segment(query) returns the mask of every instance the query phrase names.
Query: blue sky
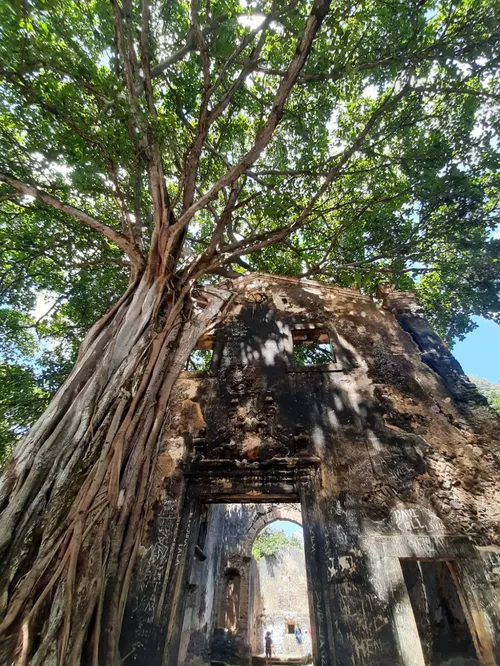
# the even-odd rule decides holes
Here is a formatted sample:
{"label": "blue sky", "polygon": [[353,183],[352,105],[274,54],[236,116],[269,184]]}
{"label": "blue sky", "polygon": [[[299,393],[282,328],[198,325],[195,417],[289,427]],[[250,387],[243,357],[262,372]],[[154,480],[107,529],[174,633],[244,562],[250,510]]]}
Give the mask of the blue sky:
{"label": "blue sky", "polygon": [[269,524],[269,529],[277,531],[284,531],[287,536],[297,535],[297,532],[301,532],[302,528],[298,525],[290,521],[283,520],[279,520],[273,522]]}
{"label": "blue sky", "polygon": [[495,382],[500,380],[500,326],[492,321],[477,317],[473,317],[474,321],[479,324],[478,328],[473,331],[466,336],[465,340],[456,343],[452,351],[453,354],[461,364],[465,373],[469,375],[475,375]]}

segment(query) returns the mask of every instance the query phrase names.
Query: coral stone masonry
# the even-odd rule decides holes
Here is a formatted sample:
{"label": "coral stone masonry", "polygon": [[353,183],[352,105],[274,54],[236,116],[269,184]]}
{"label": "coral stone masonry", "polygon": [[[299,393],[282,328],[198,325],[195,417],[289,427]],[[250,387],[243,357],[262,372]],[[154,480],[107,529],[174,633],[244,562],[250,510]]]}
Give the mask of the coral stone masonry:
{"label": "coral stone masonry", "polygon": [[200,352],[176,381],[168,426],[161,434],[156,506],[141,548],[124,619],[120,650],[126,663],[152,666],[261,664],[264,607],[262,589],[265,573],[252,558],[252,543],[260,530],[275,519],[289,519],[303,526],[306,584],[314,666],[463,666],[500,664],[500,418],[479,394],[427,322],[412,293],[382,287],[376,301],[355,290],[256,273],[224,284],[227,300],[220,316],[196,345]]}

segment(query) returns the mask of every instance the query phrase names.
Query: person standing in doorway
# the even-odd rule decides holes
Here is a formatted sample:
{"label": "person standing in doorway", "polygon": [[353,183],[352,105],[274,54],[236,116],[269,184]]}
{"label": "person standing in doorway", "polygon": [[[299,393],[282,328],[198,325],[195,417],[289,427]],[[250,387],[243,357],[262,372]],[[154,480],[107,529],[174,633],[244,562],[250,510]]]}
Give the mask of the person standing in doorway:
{"label": "person standing in doorway", "polygon": [[272,632],[268,631],[267,632],[265,636],[265,650],[266,664],[270,664],[272,656],[272,649],[273,643],[271,633]]}

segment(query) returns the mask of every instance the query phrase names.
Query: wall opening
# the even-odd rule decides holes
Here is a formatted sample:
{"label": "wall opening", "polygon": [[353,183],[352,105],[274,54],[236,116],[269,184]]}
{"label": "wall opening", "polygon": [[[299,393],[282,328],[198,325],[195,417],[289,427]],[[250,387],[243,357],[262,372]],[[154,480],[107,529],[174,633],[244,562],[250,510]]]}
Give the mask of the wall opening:
{"label": "wall opening", "polygon": [[199,338],[194,348],[188,358],[184,367],[184,371],[195,372],[202,372],[209,371],[212,365],[215,337],[213,333],[208,332]]}
{"label": "wall opening", "polygon": [[307,580],[302,526],[293,522],[284,520],[277,520],[265,526],[256,537],[252,546],[251,577],[251,591],[250,644],[253,655],[265,656],[266,636],[269,632],[272,642],[272,656],[283,660],[301,658],[300,663],[312,663],[311,623],[309,614]]}
{"label": "wall opening", "polygon": [[200,520],[197,538],[197,542],[195,548],[195,554],[197,558],[203,561],[206,559],[206,555],[204,551],[205,547],[206,540],[208,527],[208,508],[205,504],[201,506],[200,513]]}
{"label": "wall opening", "polygon": [[329,332],[325,329],[313,329],[301,328],[292,330],[293,350],[293,354],[294,364],[300,367],[323,366],[335,363],[335,358],[330,340]]}
{"label": "wall opening", "polygon": [[214,662],[229,664],[250,663],[253,656],[259,663],[259,657],[265,653],[264,634],[271,630],[275,655],[280,658],[301,659],[295,663],[312,664],[311,623],[309,616],[308,573],[305,560],[301,505],[295,502],[276,501],[268,502],[249,502],[199,503],[197,511],[196,526],[193,532],[189,569],[186,573],[183,603],[183,615],[175,664],[179,666],[202,666]]}
{"label": "wall opening", "polygon": [[471,666],[479,663],[470,627],[452,573],[453,562],[443,561],[417,560],[404,559],[400,560],[406,586],[408,591],[423,651],[425,663],[430,666],[459,662],[461,666]]}

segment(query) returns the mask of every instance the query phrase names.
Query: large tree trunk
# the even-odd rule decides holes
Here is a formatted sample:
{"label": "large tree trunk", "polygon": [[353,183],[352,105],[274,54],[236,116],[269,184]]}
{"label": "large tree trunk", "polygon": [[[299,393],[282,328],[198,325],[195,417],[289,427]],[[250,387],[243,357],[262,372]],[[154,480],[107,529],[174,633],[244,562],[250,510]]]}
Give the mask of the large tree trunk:
{"label": "large tree trunk", "polygon": [[19,444],[0,481],[0,562],[1,664],[104,664],[114,666],[119,663],[118,638],[132,570],[153,499],[155,464],[162,427],[168,415],[168,402],[171,389],[198,337],[219,312],[229,294],[220,290],[208,289],[201,292],[164,290],[165,280],[149,285],[143,280],[132,285],[117,305],[90,330],[81,348],[78,363],[43,415]]}

